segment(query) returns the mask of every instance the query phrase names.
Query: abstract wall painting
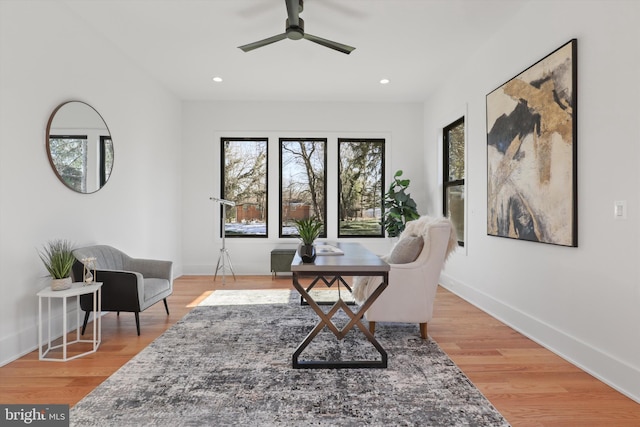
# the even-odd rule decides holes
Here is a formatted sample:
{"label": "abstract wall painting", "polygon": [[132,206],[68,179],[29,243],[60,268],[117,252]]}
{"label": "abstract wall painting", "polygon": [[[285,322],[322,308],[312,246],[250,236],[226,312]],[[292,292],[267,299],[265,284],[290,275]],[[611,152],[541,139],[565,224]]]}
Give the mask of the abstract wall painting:
{"label": "abstract wall painting", "polygon": [[487,207],[487,235],[573,247],[577,245],[577,40],[573,39],[487,95],[487,172],[488,176]]}

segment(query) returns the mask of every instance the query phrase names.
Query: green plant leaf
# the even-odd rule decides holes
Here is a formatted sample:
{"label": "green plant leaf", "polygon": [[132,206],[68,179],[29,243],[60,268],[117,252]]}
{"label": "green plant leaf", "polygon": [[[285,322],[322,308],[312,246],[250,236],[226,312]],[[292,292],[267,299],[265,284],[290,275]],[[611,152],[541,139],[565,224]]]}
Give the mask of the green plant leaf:
{"label": "green plant leaf", "polygon": [[300,238],[304,244],[308,245],[312,244],[315,240],[320,234],[322,229],[323,223],[318,220],[314,217],[310,217],[294,221],[296,227]]}
{"label": "green plant leaf", "polygon": [[394,237],[400,234],[404,229],[407,222],[419,218],[419,214],[417,210],[417,205],[408,192],[404,191],[410,186],[410,179],[398,179],[404,172],[398,169],[394,175],[394,180],[391,184],[385,196],[384,206],[385,210],[382,223],[389,236]]}
{"label": "green plant leaf", "polygon": [[50,275],[55,279],[62,279],[70,276],[72,267],[75,261],[75,258],[72,253],[73,249],[72,244],[65,240],[58,239],[58,240],[49,241],[38,254]]}

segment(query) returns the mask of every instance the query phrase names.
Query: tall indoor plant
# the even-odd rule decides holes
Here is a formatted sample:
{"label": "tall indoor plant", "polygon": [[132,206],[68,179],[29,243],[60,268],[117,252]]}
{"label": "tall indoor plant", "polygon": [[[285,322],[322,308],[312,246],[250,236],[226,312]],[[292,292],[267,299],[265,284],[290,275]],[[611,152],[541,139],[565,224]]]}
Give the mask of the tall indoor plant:
{"label": "tall indoor plant", "polygon": [[420,218],[416,203],[407,191],[410,183],[410,179],[401,179],[403,171],[399,170],[394,174],[394,179],[385,195],[385,201],[384,206],[385,210],[382,223],[389,237],[396,237],[400,235],[405,228],[407,222]]}
{"label": "tall indoor plant", "polygon": [[310,217],[294,221],[299,237],[302,242],[299,246],[298,252],[303,262],[308,263],[314,262],[316,255],[315,247],[313,244],[316,238],[320,236],[323,224],[319,220],[314,217]]}
{"label": "tall indoor plant", "polygon": [[51,286],[52,290],[62,290],[70,288],[72,283],[71,274],[72,267],[75,261],[72,244],[66,240],[61,239],[57,239],[48,242],[38,253],[52,279]]}

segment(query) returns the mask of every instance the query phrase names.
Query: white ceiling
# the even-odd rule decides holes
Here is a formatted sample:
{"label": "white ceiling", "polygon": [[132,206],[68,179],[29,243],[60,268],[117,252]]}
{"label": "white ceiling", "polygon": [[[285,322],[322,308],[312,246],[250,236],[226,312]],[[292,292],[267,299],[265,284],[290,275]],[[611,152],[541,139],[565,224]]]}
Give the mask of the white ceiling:
{"label": "white ceiling", "polygon": [[[301,16],[305,21],[305,32],[356,47],[349,56],[305,40],[284,40],[247,53],[240,51],[239,46],[284,32],[287,13],[284,0],[63,0],[70,12],[100,33],[147,73],[182,100],[346,101],[369,102],[423,102],[444,77],[452,73],[505,22],[512,18],[528,0],[305,0]],[[223,83],[213,83],[213,76],[223,77]],[[391,84],[380,85],[381,78],[390,78]]]}

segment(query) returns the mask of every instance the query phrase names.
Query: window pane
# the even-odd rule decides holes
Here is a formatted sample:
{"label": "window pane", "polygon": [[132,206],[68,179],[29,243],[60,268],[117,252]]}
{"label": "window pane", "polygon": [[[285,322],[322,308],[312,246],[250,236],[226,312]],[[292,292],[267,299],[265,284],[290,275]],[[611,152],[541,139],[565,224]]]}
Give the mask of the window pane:
{"label": "window pane", "polygon": [[363,140],[339,139],[339,228],[338,237],[357,236],[383,237],[384,233],[381,223],[381,216],[383,205],[383,188],[384,140],[380,139]]}
{"label": "window pane", "polygon": [[225,231],[226,236],[267,236],[266,208],[267,204],[267,139],[244,139],[222,138],[222,160],[223,164],[222,185],[222,198],[236,203],[235,207],[226,206]]}
{"label": "window pane", "polygon": [[444,174],[443,179],[443,214],[450,219],[457,232],[459,245],[464,246],[464,225],[465,221],[464,214],[465,162],[464,163],[465,151],[465,139],[464,116],[444,128],[443,133]]}
{"label": "window pane", "polygon": [[63,181],[71,188],[79,192],[85,193],[87,190],[87,136],[57,136],[51,135],[49,141],[51,154],[55,167]]}
{"label": "window pane", "polygon": [[[280,236],[297,236],[294,220],[312,217],[317,217],[322,223],[326,225],[326,187],[325,183],[326,171],[326,139],[280,139],[280,181],[281,185],[280,202],[281,209],[280,214],[281,222]],[[326,237],[326,228],[324,226],[320,237]]]}
{"label": "window pane", "polygon": [[451,221],[457,233],[459,243],[464,243],[464,185],[454,185],[446,188],[446,195],[447,203],[446,201],[447,210],[446,215]]}
{"label": "window pane", "polygon": [[101,186],[105,184],[109,180],[110,176],[113,166],[113,161],[114,157],[113,150],[113,144],[111,138],[105,136],[101,136],[100,138],[102,146],[101,151],[101,157],[100,161],[101,165]]}
{"label": "window pane", "polygon": [[464,160],[464,121],[462,121],[447,130],[447,136],[449,148],[449,162],[448,160],[449,170],[448,175],[450,181],[456,180],[464,178],[464,171],[465,167]]}

